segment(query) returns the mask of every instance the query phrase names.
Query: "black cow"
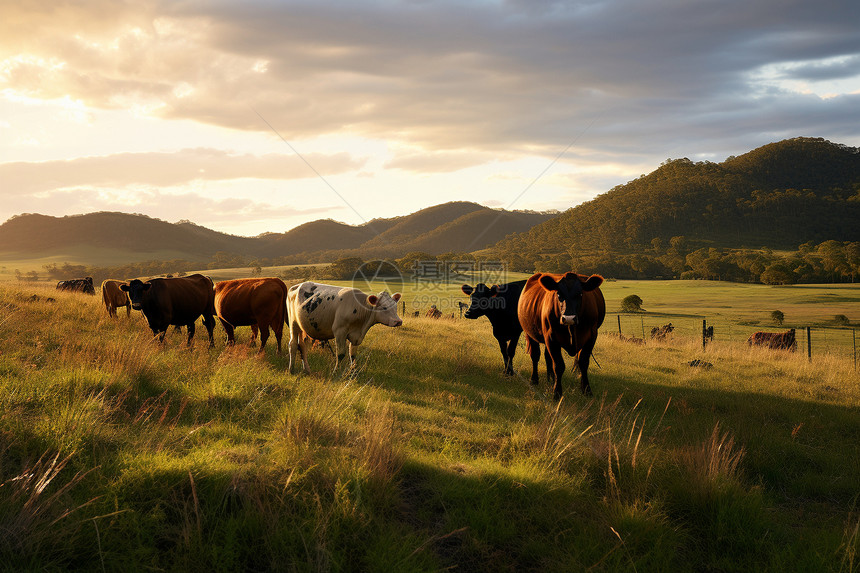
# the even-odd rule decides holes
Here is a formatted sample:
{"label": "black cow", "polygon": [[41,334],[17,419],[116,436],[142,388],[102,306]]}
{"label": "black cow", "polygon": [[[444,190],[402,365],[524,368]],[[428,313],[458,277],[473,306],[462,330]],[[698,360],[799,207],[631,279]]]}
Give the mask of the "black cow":
{"label": "black cow", "polygon": [[80,292],[86,294],[94,295],[95,293],[92,276],[81,279],[72,279],[58,282],[56,286],[57,290],[63,291]]}
{"label": "black cow", "polygon": [[154,278],[145,282],[135,279],[126,284],[121,284],[120,289],[128,293],[133,309],[142,311],[154,335],[159,336],[159,341],[163,342],[168,326],[187,326],[187,344],[190,345],[195,332],[195,322],[198,317],[203,316],[203,323],[208,332],[210,348],[214,346],[213,330],[215,325],[214,284],[210,278],[199,274],[194,274],[186,277],[172,278]]}
{"label": "black cow", "polygon": [[527,281],[523,280],[489,287],[482,282],[473,287],[469,285],[461,285],[462,292],[470,297],[470,304],[463,317],[469,319],[475,319],[485,315],[491,322],[493,334],[497,340],[503,357],[505,375],[514,375],[513,359],[522,330],[517,313],[517,307],[520,295]]}

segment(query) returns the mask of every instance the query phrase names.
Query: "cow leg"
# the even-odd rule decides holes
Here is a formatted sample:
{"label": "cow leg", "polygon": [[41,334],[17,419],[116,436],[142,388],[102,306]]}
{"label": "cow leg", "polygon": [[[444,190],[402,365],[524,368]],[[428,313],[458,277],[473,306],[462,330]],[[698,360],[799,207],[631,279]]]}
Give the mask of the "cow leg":
{"label": "cow leg", "polygon": [[518,333],[508,341],[506,357],[506,367],[505,374],[509,376],[514,376],[513,360],[520,335],[520,333]]}
{"label": "cow leg", "polygon": [[530,356],[532,363],[532,373],[530,381],[532,385],[538,385],[538,365],[540,358],[540,343],[526,334],[526,349]]}
{"label": "cow leg", "polygon": [[[549,353],[553,361],[555,381],[554,386],[554,398],[557,400],[561,400],[563,389],[561,381],[562,380],[562,376],[565,370],[565,363],[560,346],[553,346]],[[551,345],[547,345],[548,348]]]}
{"label": "cow leg", "polygon": [[355,357],[357,349],[357,345],[352,343],[353,342],[349,342],[349,354],[350,368],[352,368],[355,364]]}
{"label": "cow leg", "polygon": [[590,362],[590,359],[596,340],[594,335],[588,344],[580,351],[578,359],[578,367],[580,371],[581,389],[582,394],[589,396],[593,394],[589,382],[587,373]]}
{"label": "cow leg", "polygon": [[[335,344],[336,360],[334,369],[333,374],[337,372],[341,361],[346,357],[347,353],[347,339],[345,334],[340,334],[335,336]],[[352,360],[352,357],[350,353],[350,360]]]}
{"label": "cow leg", "polygon": [[131,305],[129,304],[127,304],[125,305],[127,314],[127,318],[129,318],[131,313]]}
{"label": "cow leg", "polygon": [[251,336],[249,342],[249,346],[252,347],[256,346],[256,343],[258,336],[259,329],[257,325],[251,325]]}
{"label": "cow leg", "polygon": [[226,342],[227,346],[233,346],[235,343],[235,329],[232,324],[228,323],[227,321],[220,317],[219,316],[219,321],[220,321],[225,331],[227,336],[227,340]]}
{"label": "cow leg", "polygon": [[304,372],[309,374],[310,370],[306,355],[306,350],[303,333],[299,325],[296,323],[291,325],[290,331],[289,354],[289,370],[291,374],[293,370],[293,364],[297,350],[301,357],[303,364]]}
{"label": "cow leg", "polygon": [[203,316],[203,323],[207,331],[208,336],[209,340],[209,348],[214,348],[215,345],[214,340],[214,330],[216,322],[214,316],[210,314]]}
{"label": "cow leg", "polygon": [[553,373],[553,360],[550,354],[549,347],[545,345],[544,350],[544,358],[546,367],[547,379],[548,383],[553,384],[555,380]]}
{"label": "cow leg", "polygon": [[497,341],[499,345],[503,360],[504,364],[504,371],[505,375],[509,375],[508,368],[508,363],[506,343],[503,339],[497,337]]}
{"label": "cow leg", "polygon": [[275,335],[277,346],[277,354],[280,356],[282,353],[282,344],[283,326],[283,322],[276,322],[273,326],[273,330]]}
{"label": "cow leg", "polygon": [[260,331],[260,347],[257,354],[264,353],[264,348],[269,337],[269,329],[268,325],[264,324],[260,324],[258,327]]}
{"label": "cow leg", "polygon": [[187,324],[187,337],[186,346],[191,346],[192,340],[196,329],[195,322],[193,321]]}

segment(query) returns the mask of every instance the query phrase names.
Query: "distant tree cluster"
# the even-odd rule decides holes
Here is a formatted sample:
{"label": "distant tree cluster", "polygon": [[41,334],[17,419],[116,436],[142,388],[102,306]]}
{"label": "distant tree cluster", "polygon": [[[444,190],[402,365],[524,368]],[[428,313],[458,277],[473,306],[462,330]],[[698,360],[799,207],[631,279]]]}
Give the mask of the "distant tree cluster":
{"label": "distant tree cluster", "polygon": [[806,243],[793,252],[776,252],[770,249],[733,249],[701,248],[688,252],[684,237],[674,237],[666,250],[660,250],[658,244],[651,250],[631,254],[605,253],[589,255],[573,255],[569,253],[544,256],[530,268],[523,260],[516,270],[526,271],[557,272],[573,269],[583,272],[593,272],[620,279],[639,279],[670,278],[718,280],[777,285],[782,284],[854,282],[860,279],[860,242],[826,241],[817,245]]}
{"label": "distant tree cluster", "polygon": [[59,281],[89,276],[94,278],[94,284],[98,284],[108,278],[126,279],[138,277],[161,276],[171,275],[176,276],[184,276],[188,271],[202,268],[200,263],[176,259],[168,261],[159,261],[155,260],[133,263],[112,267],[107,267],[83,265],[74,265],[67,262],[60,266],[56,264],[49,264],[43,266],[48,277]]}

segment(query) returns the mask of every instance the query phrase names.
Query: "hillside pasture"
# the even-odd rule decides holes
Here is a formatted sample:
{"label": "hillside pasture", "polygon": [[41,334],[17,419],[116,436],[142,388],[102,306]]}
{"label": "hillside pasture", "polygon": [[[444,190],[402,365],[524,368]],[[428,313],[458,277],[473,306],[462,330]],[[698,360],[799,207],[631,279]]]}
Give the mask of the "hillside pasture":
{"label": "hillside pasture", "polygon": [[[562,402],[553,402],[550,384],[529,385],[530,364],[521,347],[513,363],[518,375],[507,379],[488,322],[405,317],[402,328],[374,327],[360,348],[355,369],[332,379],[333,358],[327,351],[310,352],[312,375],[289,375],[285,358],[269,347],[262,357],[246,346],[250,329],[237,329],[237,347],[225,348],[223,330],[216,328],[216,348],[210,351],[199,332],[190,351],[172,331],[162,346],[154,341],[140,313],[110,320],[97,298],[7,282],[0,286],[0,558],[8,569],[133,570],[436,571],[453,568],[471,571],[751,571],[856,571],[860,565],[860,377],[850,361],[829,357],[809,364],[805,356],[719,342],[702,351],[700,341],[681,339],[639,347],[605,335],[599,338],[591,371],[594,400],[579,396],[569,367]],[[723,293],[711,294],[706,285],[693,296],[682,292],[687,283],[672,283],[664,291],[609,281],[604,288],[611,310],[633,291],[652,307],[674,310],[684,296],[716,305]],[[779,306],[790,318],[809,302]],[[672,303],[658,303],[660,291],[672,294]],[[459,283],[439,292],[455,298]],[[745,301],[734,320],[754,309]]]}

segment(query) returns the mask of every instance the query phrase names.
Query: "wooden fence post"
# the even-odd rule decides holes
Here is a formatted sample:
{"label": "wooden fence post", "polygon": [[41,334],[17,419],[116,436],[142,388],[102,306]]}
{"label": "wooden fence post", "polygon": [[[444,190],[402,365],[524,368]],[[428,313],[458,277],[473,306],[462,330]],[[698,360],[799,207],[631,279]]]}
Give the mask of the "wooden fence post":
{"label": "wooden fence post", "polygon": [[806,328],[807,340],[807,351],[808,359],[811,363],[812,358],[811,347],[811,329],[808,325]]}
{"label": "wooden fence post", "polygon": [[854,364],[855,372],[857,369],[857,351],[856,334],[856,330],[852,328],[852,336],[854,355]]}
{"label": "wooden fence post", "polygon": [[619,336],[622,335],[620,313],[618,316],[617,314],[618,330]]}
{"label": "wooden fence post", "polygon": [[707,349],[706,348],[706,344],[707,338],[706,339],[707,325],[707,320],[703,318],[702,329],[702,342],[703,350]]}

